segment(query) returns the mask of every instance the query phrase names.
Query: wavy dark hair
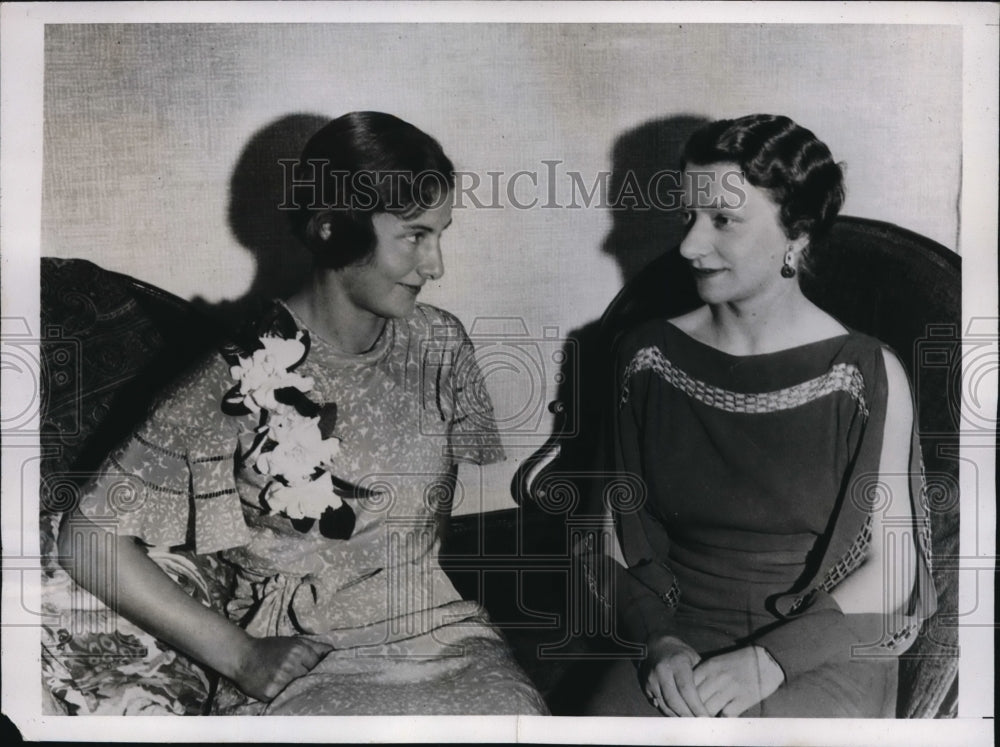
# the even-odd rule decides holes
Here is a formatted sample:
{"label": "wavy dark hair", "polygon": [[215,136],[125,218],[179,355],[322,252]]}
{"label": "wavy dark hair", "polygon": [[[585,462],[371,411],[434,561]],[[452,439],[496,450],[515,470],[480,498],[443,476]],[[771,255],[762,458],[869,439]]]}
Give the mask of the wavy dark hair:
{"label": "wavy dark hair", "polygon": [[834,161],[829,148],[810,131],[783,115],[755,114],[733,119],[725,119],[712,122],[695,132],[686,144],[683,156],[684,168],[689,164],[706,166],[722,162],[736,163],[751,184],[768,192],[780,209],[780,219],[786,235],[791,240],[807,235],[811,246],[823,238],[831,228],[843,204],[845,195],[842,167]]}
{"label": "wavy dark hair", "polygon": [[[454,167],[437,140],[413,125],[388,113],[360,111],[346,114],[327,123],[310,138],[300,155],[286,193],[293,231],[313,255],[318,266],[337,269],[369,259],[374,252],[376,239],[372,219],[376,213],[386,212],[409,218],[445,203],[454,188]],[[320,230],[329,226],[329,237],[325,239]]]}

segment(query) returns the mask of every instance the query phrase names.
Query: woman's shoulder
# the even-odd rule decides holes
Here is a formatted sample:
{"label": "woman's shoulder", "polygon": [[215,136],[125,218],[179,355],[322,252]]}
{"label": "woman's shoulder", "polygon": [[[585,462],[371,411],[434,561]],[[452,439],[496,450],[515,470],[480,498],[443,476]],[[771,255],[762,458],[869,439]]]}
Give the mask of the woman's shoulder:
{"label": "woman's shoulder", "polygon": [[640,355],[653,354],[675,362],[685,360],[692,355],[697,356],[705,344],[698,342],[693,330],[695,323],[694,313],[672,318],[656,317],[643,321],[623,334],[616,346],[618,360],[626,364]]}
{"label": "woman's shoulder", "polygon": [[192,397],[211,396],[217,391],[224,393],[232,386],[233,382],[230,372],[230,368],[218,350],[212,350],[204,354],[183,371],[163,392],[163,397]]}
{"label": "woman's shoulder", "polygon": [[705,321],[696,314],[689,314],[681,317],[648,319],[623,335],[616,347],[616,361],[620,369],[629,371],[668,367],[696,379],[722,386],[780,388],[806,382],[842,369],[858,372],[866,382],[885,376],[884,356],[892,354],[884,343],[869,335],[842,325],[838,321],[810,330],[805,334],[792,335],[769,351],[745,354],[728,353],[704,339],[699,326]]}
{"label": "woman's shoulder", "polygon": [[896,356],[895,351],[886,343],[871,335],[849,327],[847,331],[843,336],[845,343],[845,349],[883,356],[886,355]]}
{"label": "woman's shoulder", "polygon": [[456,315],[442,308],[426,303],[418,302],[415,306],[414,311],[410,319],[427,324],[440,324],[464,328],[461,322]]}
{"label": "woman's shoulder", "polygon": [[837,351],[838,358],[856,356],[867,358],[876,357],[881,359],[884,351],[891,350],[885,343],[873,336],[855,328],[810,302],[806,308],[806,313],[800,321],[798,336],[792,340],[797,344],[788,345],[790,350],[803,349],[807,351],[817,347],[822,350],[827,344],[833,346]]}
{"label": "woman's shoulder", "polygon": [[461,341],[468,339],[468,334],[464,326],[457,316],[448,311],[432,305],[423,303],[417,303],[412,314],[406,319],[409,327],[421,338]]}
{"label": "woman's shoulder", "polygon": [[676,329],[682,332],[689,337],[696,338],[699,330],[711,322],[711,313],[708,305],[702,305],[684,314],[668,319],[667,323]]}
{"label": "woman's shoulder", "polygon": [[637,351],[647,347],[663,347],[670,332],[671,321],[662,317],[656,317],[644,321],[631,328],[624,333],[617,344],[617,348],[620,357],[630,357]]}
{"label": "woman's shoulder", "polygon": [[181,374],[174,382],[163,389],[156,398],[151,418],[161,424],[193,432],[222,428],[229,420],[222,411],[222,401],[227,391],[234,385],[229,366],[219,352],[214,350],[205,354]]}

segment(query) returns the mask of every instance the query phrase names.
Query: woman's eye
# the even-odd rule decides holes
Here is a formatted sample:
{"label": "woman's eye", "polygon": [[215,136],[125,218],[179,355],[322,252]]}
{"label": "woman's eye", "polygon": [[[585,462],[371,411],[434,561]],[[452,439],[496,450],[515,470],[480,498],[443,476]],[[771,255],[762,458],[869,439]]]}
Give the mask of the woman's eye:
{"label": "woman's eye", "polygon": [[694,216],[693,212],[689,210],[681,210],[679,214],[680,219],[683,225],[689,225],[693,222]]}
{"label": "woman's eye", "polygon": [[422,241],[424,237],[424,233],[416,233],[405,236],[406,241],[415,245],[418,245]]}
{"label": "woman's eye", "polygon": [[718,228],[722,228],[728,226],[732,222],[730,218],[725,215],[719,214],[714,216],[713,217],[713,225]]}

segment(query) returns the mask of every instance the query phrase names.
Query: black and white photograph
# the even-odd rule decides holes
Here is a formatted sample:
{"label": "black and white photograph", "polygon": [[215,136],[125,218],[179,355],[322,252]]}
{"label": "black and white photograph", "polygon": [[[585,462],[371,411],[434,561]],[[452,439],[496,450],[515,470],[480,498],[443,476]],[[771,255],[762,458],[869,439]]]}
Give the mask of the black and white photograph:
{"label": "black and white photograph", "polygon": [[3,716],[8,733],[27,740],[620,743],[625,744],[992,744],[993,725],[997,379],[998,5],[990,3],[427,2],[5,3],[0,8],[0,274],[2,313]]}

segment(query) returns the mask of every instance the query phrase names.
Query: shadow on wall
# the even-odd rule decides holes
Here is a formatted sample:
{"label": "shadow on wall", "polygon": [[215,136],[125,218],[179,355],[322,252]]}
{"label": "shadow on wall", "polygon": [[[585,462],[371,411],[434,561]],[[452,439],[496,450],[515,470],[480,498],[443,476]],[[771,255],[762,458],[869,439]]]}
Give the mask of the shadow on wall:
{"label": "shadow on wall", "polygon": [[286,201],[286,173],[281,160],[298,158],[309,137],[330,120],[326,117],[309,114],[292,114],[280,118],[268,124],[253,135],[239,157],[230,180],[228,214],[228,224],[234,236],[255,260],[255,274],[250,287],[242,297],[211,304],[199,297],[192,301],[199,309],[218,321],[227,329],[233,329],[248,318],[253,318],[262,303],[273,298],[287,298],[306,280],[311,268],[311,260],[308,252],[293,235],[286,213],[278,208]]}
{"label": "shadow on wall", "polygon": [[683,236],[684,228],[679,209],[680,166],[683,147],[693,132],[708,122],[705,118],[688,115],[680,115],[646,122],[618,137],[612,149],[612,172],[609,184],[613,226],[603,242],[603,251],[613,257],[619,265],[623,285],[630,281],[655,258],[678,245]]}
{"label": "shadow on wall", "polygon": [[[675,251],[684,235],[684,227],[679,208],[680,166],[683,147],[693,132],[710,121],[706,118],[685,114],[650,120],[624,133],[615,140],[612,150],[612,172],[609,182],[609,202],[612,215],[612,226],[600,249],[617,261],[623,285],[641,281],[643,268],[668,251]],[[611,330],[605,329],[599,317],[567,335],[577,345],[578,369],[566,377],[557,394],[559,402],[564,403],[570,421],[566,423],[567,432],[577,434],[563,442],[556,470],[577,471],[581,468],[598,468],[598,445],[604,408],[612,400],[614,381]],[[678,260],[678,272],[685,271],[684,263]]]}
{"label": "shadow on wall", "polygon": [[[291,114],[272,121],[253,135],[239,157],[230,180],[228,222],[234,236],[255,260],[255,274],[250,287],[242,297],[213,304],[199,297],[192,301],[198,309],[221,324],[223,333],[237,329],[245,320],[256,318],[263,303],[273,298],[287,298],[306,280],[312,267],[309,253],[293,235],[286,213],[277,207],[286,201],[286,173],[280,161],[297,158],[310,136],[330,120],[314,114]],[[616,259],[623,285],[641,278],[642,268],[678,244],[684,233],[678,202],[680,154],[691,133],[709,120],[685,114],[650,120],[618,136],[611,150],[612,171],[608,184],[608,199],[613,224],[600,249]],[[556,396],[560,402],[578,404],[567,409],[573,419],[566,427],[577,435],[563,443],[561,464],[593,466],[604,404],[614,393],[609,340],[599,318],[568,334],[576,346],[578,368],[565,378]]]}
{"label": "shadow on wall", "polygon": [[[307,139],[329,119],[315,115],[295,114],[278,118],[255,133],[244,148],[231,175],[227,222],[236,238],[255,260],[255,274],[250,288],[242,297],[213,304],[200,297],[188,303],[139,281],[138,289],[125,278],[84,261],[43,259],[41,282],[42,322],[78,342],[80,375],[66,378],[61,390],[46,380],[44,414],[49,442],[58,447],[47,459],[46,468],[84,474],[96,470],[108,452],[137,426],[157,395],[193,363],[212,351],[247,320],[254,319],[261,306],[272,298],[289,296],[306,277],[311,265],[308,253],[295,238],[286,215],[278,208],[284,197],[284,175],[279,159],[298,157]],[[73,361],[53,342],[51,355]],[[57,366],[57,358],[48,367]]]}

